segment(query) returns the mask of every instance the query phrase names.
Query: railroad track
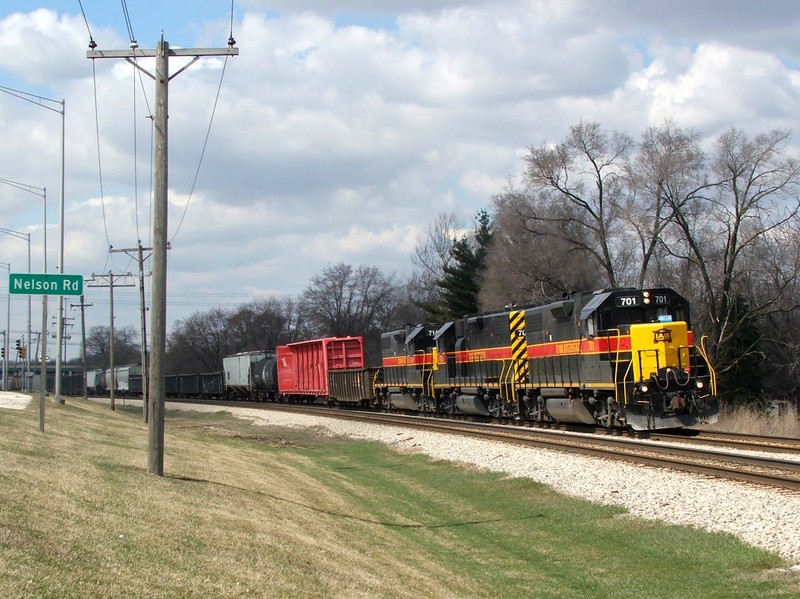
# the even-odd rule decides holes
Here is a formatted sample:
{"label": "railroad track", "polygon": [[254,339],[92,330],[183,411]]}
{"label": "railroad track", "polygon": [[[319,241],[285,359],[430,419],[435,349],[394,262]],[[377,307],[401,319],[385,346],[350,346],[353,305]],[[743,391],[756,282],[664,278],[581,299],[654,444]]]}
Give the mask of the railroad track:
{"label": "railroad track", "polygon": [[677,443],[686,443],[752,451],[793,454],[800,456],[800,439],[770,436],[760,436],[700,429],[688,429],[671,433],[658,432],[649,434],[649,439]]}
{"label": "railroad track", "polygon": [[[693,432],[688,434],[652,433],[646,440],[623,434],[610,434],[601,428],[603,434],[569,431],[562,428],[540,428],[432,417],[334,408],[324,406],[242,402],[205,402],[198,403],[271,410],[292,411],[303,414],[389,425],[510,443],[522,446],[542,448],[571,453],[711,476],[793,491],[800,491],[800,442],[790,439],[762,438],[745,435],[722,434],[711,431]],[[780,455],[768,454],[777,451]]]}

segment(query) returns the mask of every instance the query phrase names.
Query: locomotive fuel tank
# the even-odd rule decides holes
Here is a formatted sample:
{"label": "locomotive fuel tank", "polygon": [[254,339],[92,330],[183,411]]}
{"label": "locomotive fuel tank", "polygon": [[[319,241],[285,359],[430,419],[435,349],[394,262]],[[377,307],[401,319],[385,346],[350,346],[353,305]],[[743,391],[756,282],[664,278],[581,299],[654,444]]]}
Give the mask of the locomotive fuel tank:
{"label": "locomotive fuel tank", "polygon": [[396,409],[413,411],[418,409],[417,402],[411,394],[406,392],[406,393],[388,393],[389,404]]}
{"label": "locomotive fuel tank", "polygon": [[456,402],[457,407],[463,414],[471,415],[490,416],[490,413],[485,404],[481,396],[473,394],[462,394],[457,397]]}
{"label": "locomotive fuel tank", "polygon": [[552,417],[559,422],[570,423],[577,423],[589,425],[594,425],[596,422],[593,412],[582,399],[571,396],[568,389],[545,389],[541,389],[541,394],[544,399],[547,412]]}

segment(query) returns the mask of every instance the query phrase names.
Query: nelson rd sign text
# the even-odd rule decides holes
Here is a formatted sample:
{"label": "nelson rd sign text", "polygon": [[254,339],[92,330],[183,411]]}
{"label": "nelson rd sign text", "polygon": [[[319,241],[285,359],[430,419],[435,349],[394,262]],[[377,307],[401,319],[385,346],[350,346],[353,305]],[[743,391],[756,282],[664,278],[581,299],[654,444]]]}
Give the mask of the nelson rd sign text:
{"label": "nelson rd sign text", "polygon": [[9,277],[9,294],[67,295],[80,296],[83,292],[83,277],[79,275],[45,274],[11,273]]}

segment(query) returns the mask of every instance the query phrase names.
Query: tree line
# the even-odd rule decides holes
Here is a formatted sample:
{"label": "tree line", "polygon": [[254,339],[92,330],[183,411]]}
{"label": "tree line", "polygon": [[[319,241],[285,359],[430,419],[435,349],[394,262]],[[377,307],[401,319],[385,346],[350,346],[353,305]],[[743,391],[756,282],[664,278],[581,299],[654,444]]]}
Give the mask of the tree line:
{"label": "tree line", "polygon": [[[231,309],[202,310],[175,324],[167,342],[168,372],[219,371],[223,356],[320,336],[363,335],[371,364],[380,362],[380,332],[419,322],[441,322],[467,314],[498,309],[510,303],[541,303],[571,292],[616,287],[671,286],[692,301],[694,333],[707,336],[724,397],[732,401],[756,401],[768,397],[794,398],[800,382],[800,240],[798,186],[800,182],[800,159],[790,151],[788,130],[775,130],[750,136],[735,127],[706,142],[699,132],[670,121],[645,130],[638,141],[626,134],[583,121],[571,127],[561,142],[529,147],[523,157],[524,169],[518,180],[510,180],[469,223],[452,214],[438,214],[411,254],[412,274],[401,278],[369,265],[332,264],[325,267],[297,297],[260,299]],[[87,339],[87,353],[96,361],[103,360],[102,327],[94,328]],[[124,343],[115,342],[115,353],[128,347],[132,363],[139,360],[133,329],[123,330]]]}

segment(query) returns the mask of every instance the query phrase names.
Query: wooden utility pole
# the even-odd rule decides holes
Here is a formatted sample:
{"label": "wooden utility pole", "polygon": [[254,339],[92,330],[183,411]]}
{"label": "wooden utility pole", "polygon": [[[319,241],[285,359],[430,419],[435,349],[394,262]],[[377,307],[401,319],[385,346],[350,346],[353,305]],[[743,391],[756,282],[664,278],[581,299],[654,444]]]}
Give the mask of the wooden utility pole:
{"label": "wooden utility pole", "polygon": [[[154,126],[155,144],[154,188],[153,256],[151,295],[151,351],[149,381],[148,472],[163,477],[164,465],[164,414],[165,392],[163,365],[166,345],[166,289],[168,229],[168,89],[170,79],[178,75],[203,56],[238,56],[239,50],[233,47],[234,39],[229,39],[229,48],[217,49],[179,49],[171,50],[163,35],[155,50],[142,50],[137,47],[121,51],[87,51],[87,57],[91,59],[104,58],[124,58],[145,74],[154,79],[156,85]],[[169,70],[169,56],[181,57],[192,57],[191,61],[170,77]],[[154,56],[156,60],[154,75],[142,68],[134,59]]]}
{"label": "wooden utility pole", "polygon": [[70,304],[70,308],[80,307],[81,311],[81,355],[83,371],[84,373],[82,387],[83,396],[84,400],[88,399],[87,382],[86,341],[85,314],[85,308],[93,306],[93,304],[85,304],[85,295],[80,295],[80,304]]}
{"label": "wooden utility pole", "polygon": [[[109,366],[110,380],[108,383],[110,398],[110,408],[115,411],[115,380],[114,343],[114,297],[113,293],[114,287],[131,287],[135,285],[131,283],[121,284],[117,282],[121,279],[131,277],[132,273],[128,273],[117,275],[110,272],[106,275],[96,275],[93,273],[90,282],[86,284],[89,287],[109,287],[110,291],[110,317],[109,340]],[[105,278],[109,279],[107,284],[96,283],[97,280]]]}
{"label": "wooden utility pole", "polygon": [[[144,286],[144,251],[152,252],[152,247],[144,248],[139,239],[137,248],[116,249],[110,248],[109,253],[119,252],[123,252],[137,260],[139,267],[140,313],[141,355],[142,387],[142,395],[143,419],[146,424],[148,421],[148,393],[149,381],[148,377],[147,350],[146,317],[146,310]],[[136,255],[132,255],[135,251]],[[149,258],[150,254],[146,257]]]}

